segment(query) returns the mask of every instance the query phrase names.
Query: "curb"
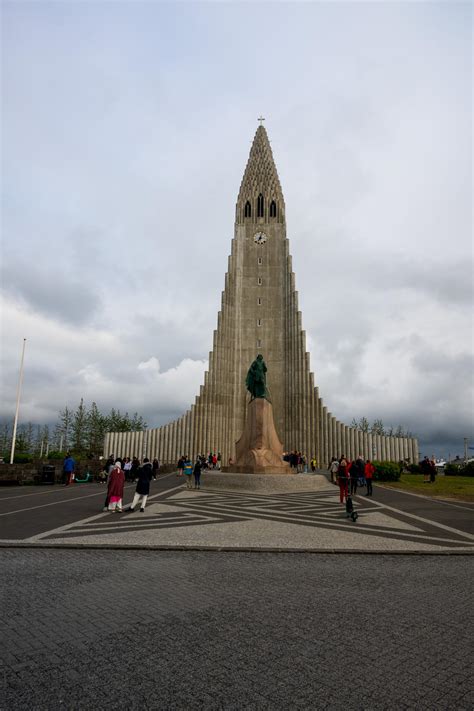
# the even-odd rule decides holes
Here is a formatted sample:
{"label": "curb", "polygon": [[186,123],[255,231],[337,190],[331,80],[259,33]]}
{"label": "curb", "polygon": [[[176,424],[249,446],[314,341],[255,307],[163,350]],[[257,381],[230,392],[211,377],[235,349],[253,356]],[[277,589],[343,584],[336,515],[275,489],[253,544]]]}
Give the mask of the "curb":
{"label": "curb", "polygon": [[0,549],[51,549],[58,550],[62,549],[71,550],[113,550],[126,550],[177,552],[203,552],[226,553],[272,553],[287,554],[349,555],[418,556],[469,556],[474,555],[474,549],[459,549],[435,551],[421,551],[411,550],[407,551],[395,550],[333,549],[324,549],[312,548],[304,549],[300,548],[244,547],[234,547],[224,546],[220,547],[202,546],[185,546],[155,545],[145,546],[132,544],[128,545],[114,544],[70,544],[46,543],[0,542]]}

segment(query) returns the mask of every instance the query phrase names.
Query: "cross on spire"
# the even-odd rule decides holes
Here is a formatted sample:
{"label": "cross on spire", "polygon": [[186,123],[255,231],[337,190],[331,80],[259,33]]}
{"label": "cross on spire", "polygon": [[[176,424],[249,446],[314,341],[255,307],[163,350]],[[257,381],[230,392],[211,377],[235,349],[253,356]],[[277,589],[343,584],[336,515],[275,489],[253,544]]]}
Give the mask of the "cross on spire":
{"label": "cross on spire", "polygon": [[263,116],[260,116],[258,119],[258,120],[260,124],[260,126],[262,126],[265,119]]}

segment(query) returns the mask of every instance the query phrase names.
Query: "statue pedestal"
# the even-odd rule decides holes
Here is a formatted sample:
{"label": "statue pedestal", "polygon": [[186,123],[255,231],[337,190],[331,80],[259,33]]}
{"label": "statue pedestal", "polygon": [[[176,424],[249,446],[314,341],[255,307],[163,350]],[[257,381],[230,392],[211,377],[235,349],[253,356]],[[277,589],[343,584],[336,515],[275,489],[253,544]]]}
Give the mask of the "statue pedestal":
{"label": "statue pedestal", "polygon": [[242,473],[290,475],[294,474],[289,464],[283,461],[283,447],[279,439],[274,425],[272,405],[265,398],[256,398],[248,405],[245,427],[242,435],[236,444],[236,458],[234,464],[225,469],[229,472]]}

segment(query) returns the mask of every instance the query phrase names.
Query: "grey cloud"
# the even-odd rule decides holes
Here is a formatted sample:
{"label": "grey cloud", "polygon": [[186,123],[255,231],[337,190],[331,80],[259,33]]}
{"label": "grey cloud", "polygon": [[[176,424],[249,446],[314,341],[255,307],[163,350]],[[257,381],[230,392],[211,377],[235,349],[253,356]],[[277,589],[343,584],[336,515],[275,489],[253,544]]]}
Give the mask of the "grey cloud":
{"label": "grey cloud", "polygon": [[19,300],[33,311],[68,324],[82,326],[88,323],[100,309],[102,301],[99,290],[86,280],[82,281],[75,276],[70,276],[66,273],[61,273],[48,267],[25,263],[3,265],[1,279],[3,291],[7,294]]}

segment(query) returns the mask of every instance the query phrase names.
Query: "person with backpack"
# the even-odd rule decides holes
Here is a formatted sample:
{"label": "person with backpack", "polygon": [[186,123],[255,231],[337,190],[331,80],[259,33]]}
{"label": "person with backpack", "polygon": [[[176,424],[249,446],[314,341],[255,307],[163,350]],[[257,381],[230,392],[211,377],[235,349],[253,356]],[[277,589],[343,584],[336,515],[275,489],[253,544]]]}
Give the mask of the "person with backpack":
{"label": "person with backpack", "polygon": [[191,478],[193,473],[193,467],[192,463],[189,458],[190,457],[185,456],[184,467],[184,474],[186,482],[186,488],[188,489],[192,489],[192,482]]}
{"label": "person with backpack", "polygon": [[348,492],[348,463],[344,455],[342,455],[339,461],[338,468],[338,482],[340,490],[340,503],[344,503],[344,498],[347,498]]}
{"label": "person with backpack", "polygon": [[330,472],[331,480],[332,483],[337,485],[337,476],[339,467],[339,463],[337,459],[338,458],[333,457],[331,463],[329,467]]}

